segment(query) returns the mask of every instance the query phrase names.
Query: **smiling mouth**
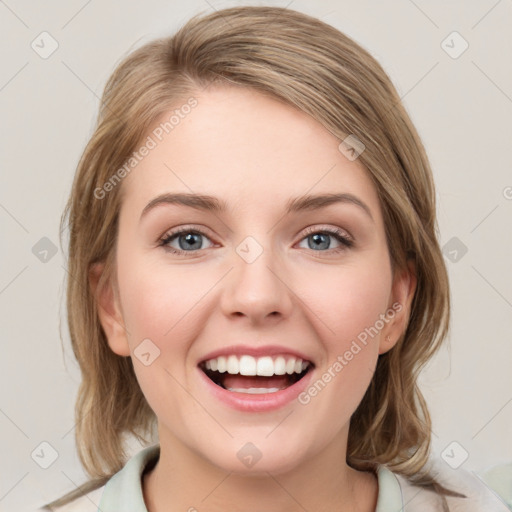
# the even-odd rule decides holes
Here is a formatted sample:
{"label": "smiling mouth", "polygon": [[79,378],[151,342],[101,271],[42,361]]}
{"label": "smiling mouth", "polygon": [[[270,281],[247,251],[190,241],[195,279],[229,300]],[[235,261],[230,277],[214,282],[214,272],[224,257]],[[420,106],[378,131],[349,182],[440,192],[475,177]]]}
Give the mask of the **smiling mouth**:
{"label": "smiling mouth", "polygon": [[293,357],[281,356],[273,357],[267,356],[259,358],[244,355],[240,357],[233,355],[226,357],[222,356],[199,363],[199,367],[213,383],[228,391],[240,393],[253,394],[275,393],[291,386],[303,378],[314,367],[312,362]]}

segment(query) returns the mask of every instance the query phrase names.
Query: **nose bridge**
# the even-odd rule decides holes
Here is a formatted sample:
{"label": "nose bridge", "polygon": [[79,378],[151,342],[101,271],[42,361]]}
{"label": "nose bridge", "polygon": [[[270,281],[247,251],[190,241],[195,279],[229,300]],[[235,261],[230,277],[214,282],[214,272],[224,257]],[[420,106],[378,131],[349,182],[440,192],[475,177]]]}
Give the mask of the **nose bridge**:
{"label": "nose bridge", "polygon": [[265,239],[268,243],[263,244],[263,235],[258,237],[248,236],[236,246],[233,256],[233,262],[234,268],[228,279],[229,283],[224,290],[222,302],[224,312],[228,315],[246,316],[253,322],[263,321],[267,316],[278,316],[283,317],[289,315],[292,303],[289,289],[285,283],[284,268],[278,263],[282,260],[273,252],[270,233],[266,233]]}

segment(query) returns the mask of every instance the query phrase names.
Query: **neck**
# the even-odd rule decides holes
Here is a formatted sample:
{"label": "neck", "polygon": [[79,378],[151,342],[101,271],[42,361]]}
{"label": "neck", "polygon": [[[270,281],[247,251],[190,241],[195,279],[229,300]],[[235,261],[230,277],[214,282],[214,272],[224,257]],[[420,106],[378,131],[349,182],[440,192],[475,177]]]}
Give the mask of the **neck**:
{"label": "neck", "polygon": [[143,476],[143,492],[148,512],[202,511],[217,512],[228,510],[247,512],[257,509],[272,512],[301,512],[305,510],[350,512],[375,512],[378,490],[376,474],[353,470],[346,463],[346,441],[335,446],[329,445],[319,454],[299,464],[292,470],[281,472],[262,471],[258,473],[244,474],[224,470],[212,464],[177,441],[160,433],[160,458],[154,468]]}

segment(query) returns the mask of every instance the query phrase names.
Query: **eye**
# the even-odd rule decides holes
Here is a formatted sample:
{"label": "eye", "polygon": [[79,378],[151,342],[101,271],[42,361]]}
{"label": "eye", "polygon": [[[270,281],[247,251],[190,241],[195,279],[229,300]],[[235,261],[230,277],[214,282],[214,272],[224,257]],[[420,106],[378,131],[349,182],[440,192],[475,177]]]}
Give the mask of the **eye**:
{"label": "eye", "polygon": [[[168,233],[161,239],[159,245],[169,252],[180,255],[195,253],[203,249],[209,248],[214,245],[209,238],[202,230],[185,226]],[[311,227],[306,229],[305,236],[301,239],[301,243],[307,240],[307,247],[302,247],[318,252],[338,253],[352,247],[354,243],[347,233],[341,229],[333,228],[320,229],[317,227]],[[211,244],[206,247],[202,244],[206,240]],[[334,238],[334,248],[332,241]]]}
{"label": "eye", "polygon": [[[200,230],[187,227],[181,228],[166,234],[161,240],[159,245],[164,247],[165,250],[175,254],[182,254],[199,251],[197,250],[208,248],[203,246],[203,243],[205,239],[211,242],[205,233]],[[171,245],[173,243],[178,245],[178,247]]]}
{"label": "eye", "polygon": [[[307,241],[307,247],[304,247],[319,252],[338,252],[346,250],[354,245],[353,240],[349,237],[347,233],[340,229],[335,228],[319,229],[316,227],[306,229],[306,235],[300,242]],[[332,247],[331,239],[335,239],[335,247]]]}

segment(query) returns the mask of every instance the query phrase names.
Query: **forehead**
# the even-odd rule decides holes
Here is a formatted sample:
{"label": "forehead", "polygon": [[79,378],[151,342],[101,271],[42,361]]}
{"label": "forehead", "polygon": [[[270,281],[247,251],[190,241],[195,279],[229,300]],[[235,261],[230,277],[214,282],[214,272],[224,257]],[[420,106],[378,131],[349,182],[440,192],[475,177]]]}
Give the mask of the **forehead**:
{"label": "forehead", "polygon": [[[250,89],[231,87],[211,87],[207,91],[194,94],[196,106],[180,110],[179,104],[156,121],[144,139],[154,146],[133,169],[123,183],[124,202],[140,211],[157,195],[169,192],[180,192],[215,195],[234,207],[282,207],[290,198],[308,194],[351,193],[364,199],[376,216],[380,218],[377,192],[363,165],[358,160],[350,161],[338,149],[340,141],[315,120],[300,110]],[[176,109],[180,112],[170,121]],[[181,105],[187,104],[186,98]]]}

